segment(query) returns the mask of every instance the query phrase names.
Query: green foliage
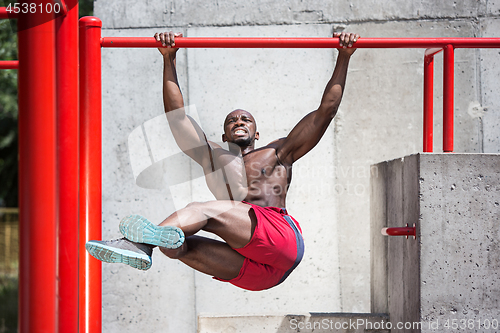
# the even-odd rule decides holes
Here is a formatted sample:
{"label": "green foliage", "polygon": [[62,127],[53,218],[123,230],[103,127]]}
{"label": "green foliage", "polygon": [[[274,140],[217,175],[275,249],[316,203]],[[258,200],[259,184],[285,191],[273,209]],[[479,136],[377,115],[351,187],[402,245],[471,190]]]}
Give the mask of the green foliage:
{"label": "green foliage", "polygon": [[93,14],[93,0],[80,0],[79,3],[79,15],[80,17],[87,16],[92,16]]}
{"label": "green foliage", "polygon": [[18,279],[14,277],[0,277],[0,332],[17,332],[18,316]]}
{"label": "green foliage", "polygon": [[[18,169],[17,165],[18,155],[18,149],[17,120],[18,116],[17,93],[17,70],[0,70],[0,185],[0,206],[18,207]],[[0,20],[0,60],[17,60],[17,33],[11,28],[16,25],[10,25],[9,20]]]}

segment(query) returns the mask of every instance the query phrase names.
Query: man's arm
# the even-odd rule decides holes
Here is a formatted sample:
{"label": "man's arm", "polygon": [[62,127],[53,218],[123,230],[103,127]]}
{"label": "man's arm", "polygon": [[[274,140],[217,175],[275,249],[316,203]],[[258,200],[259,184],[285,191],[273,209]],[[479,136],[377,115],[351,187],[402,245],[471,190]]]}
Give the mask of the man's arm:
{"label": "man's arm", "polygon": [[210,147],[205,135],[199,125],[190,117],[186,115],[184,107],[184,102],[177,78],[176,65],[176,54],[179,48],[175,48],[175,37],[181,37],[183,34],[175,34],[172,32],[155,34],[155,39],[161,42],[164,48],[158,48],[163,57],[164,66],[163,75],[163,98],[166,115],[171,130],[178,145],[181,150],[203,167],[204,171],[213,171],[211,161]]}
{"label": "man's arm", "polygon": [[319,108],[305,116],[293,129],[282,143],[277,149],[277,155],[281,163],[288,165],[292,164],[312,149],[318,143],[336,114],[341,101],[345,85],[349,61],[351,56],[355,50],[352,46],[360,36],[356,34],[341,32],[343,33],[335,33],[334,36],[339,38],[341,48],[338,49],[339,52],[334,72],[325,89]]}
{"label": "man's arm", "polygon": [[198,124],[190,117],[185,114],[184,103],[177,79],[176,66],[176,57],[175,38],[183,35],[171,33],[155,34],[155,39],[168,47],[159,49],[164,58],[163,91],[164,107],[170,128],[180,149],[195,161],[202,166],[204,172],[207,185],[217,200],[243,200],[248,192],[242,156],[238,156],[225,151],[218,145],[212,142],[208,142],[204,133]]}

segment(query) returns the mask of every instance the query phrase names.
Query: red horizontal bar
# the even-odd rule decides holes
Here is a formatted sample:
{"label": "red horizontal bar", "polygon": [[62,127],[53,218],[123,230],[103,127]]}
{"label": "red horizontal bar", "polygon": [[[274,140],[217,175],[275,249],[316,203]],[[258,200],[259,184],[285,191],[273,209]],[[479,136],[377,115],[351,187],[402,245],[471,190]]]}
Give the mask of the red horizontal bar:
{"label": "red horizontal bar", "polygon": [[[235,38],[231,37],[178,37],[176,40],[176,47],[183,48],[339,48],[339,42],[337,38],[290,38],[278,37],[274,38],[240,37]],[[361,48],[442,48],[450,44],[456,48],[500,48],[500,38],[360,38],[356,43],[356,47]],[[156,41],[154,37],[103,37],[101,40],[101,47],[130,48],[155,48],[160,46],[160,43]]]}
{"label": "red horizontal bar", "polygon": [[19,61],[15,60],[17,61],[0,61],[0,69],[18,69],[19,67]]}
{"label": "red horizontal bar", "polygon": [[415,236],[415,227],[390,227],[388,228],[383,228],[381,231],[382,234],[388,236]]}
{"label": "red horizontal bar", "polygon": [[9,13],[6,7],[0,7],[0,19],[14,19],[18,18],[18,14],[13,12],[13,11]]}

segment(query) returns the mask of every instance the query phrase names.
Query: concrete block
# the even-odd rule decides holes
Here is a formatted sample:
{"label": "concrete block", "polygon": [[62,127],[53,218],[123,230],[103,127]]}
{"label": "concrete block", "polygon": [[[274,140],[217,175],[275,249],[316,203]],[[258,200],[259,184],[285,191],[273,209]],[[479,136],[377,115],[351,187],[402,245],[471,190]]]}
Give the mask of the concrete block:
{"label": "concrete block", "polygon": [[[500,275],[498,269],[500,254],[498,247],[498,219],[500,215],[500,155],[488,154],[418,154],[377,164],[383,172],[384,180],[372,178],[372,194],[383,196],[375,199],[372,217],[373,256],[372,271],[372,310],[384,309],[385,301],[393,325],[400,323],[419,323],[417,327],[393,328],[392,332],[441,332],[452,327],[453,323],[464,324],[467,332],[486,332],[484,324],[490,324],[500,316],[498,304]],[[417,240],[401,237],[388,237],[381,240],[380,226],[401,227],[415,223],[417,230]],[[387,253],[386,261],[379,256]]]}
{"label": "concrete block", "polygon": [[484,326],[478,327],[478,322],[500,318],[499,304],[500,294],[500,273],[499,228],[498,223],[500,216],[500,155],[471,155],[423,155],[420,164],[421,217],[420,221],[421,303],[421,317],[424,321],[446,323],[446,320],[471,320],[475,322],[474,332],[486,331]]}
{"label": "concrete block", "polygon": [[379,163],[377,166],[377,173],[371,177],[370,191],[370,212],[371,216],[370,233],[370,286],[371,298],[370,311],[373,313],[389,313],[388,302],[388,259],[388,239],[385,237],[380,237],[380,230],[386,226],[387,216],[387,200],[388,190],[385,182],[389,178],[387,174],[388,170],[387,163]]}
{"label": "concrete block", "polygon": [[[388,280],[388,313],[392,314],[392,320],[398,320],[405,317],[404,305],[410,300],[405,300],[405,282],[403,278],[404,272],[404,262],[408,259],[404,254],[404,239],[399,238],[391,239],[388,243],[387,258]],[[403,193],[403,160],[397,160],[388,165],[387,180],[387,222],[388,226],[396,224],[400,225],[400,221],[404,221],[403,200],[404,202]]]}
{"label": "concrete block", "polygon": [[[420,267],[416,264],[420,259],[418,242],[410,237],[407,242],[402,236],[398,238],[405,243],[402,248],[403,258],[402,273],[401,280],[404,284],[403,295],[404,304],[402,308],[404,314],[405,322],[418,322],[420,318],[420,310],[417,304],[407,300],[418,299],[421,294],[419,281],[415,277],[420,275]],[[415,226],[418,234],[419,227],[417,222],[420,217],[420,202],[415,200],[415,196],[419,191],[419,172],[420,168],[417,156],[406,158],[403,166],[402,193],[403,200],[402,211],[403,212],[402,219],[410,226]],[[401,303],[391,304],[391,299],[389,299],[389,314],[392,308],[399,307]],[[391,269],[391,265],[387,265]]]}

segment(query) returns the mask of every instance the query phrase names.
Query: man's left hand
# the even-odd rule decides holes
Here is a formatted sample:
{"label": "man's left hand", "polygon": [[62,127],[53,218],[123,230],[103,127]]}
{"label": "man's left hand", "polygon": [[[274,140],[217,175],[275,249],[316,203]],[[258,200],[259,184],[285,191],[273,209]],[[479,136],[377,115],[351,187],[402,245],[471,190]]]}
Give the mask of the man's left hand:
{"label": "man's left hand", "polygon": [[355,52],[356,48],[352,47],[355,42],[360,38],[359,34],[344,32],[340,32],[342,33],[334,33],[333,37],[335,38],[339,38],[339,43],[340,45],[339,52],[342,52],[351,55]]}

